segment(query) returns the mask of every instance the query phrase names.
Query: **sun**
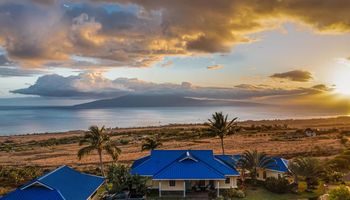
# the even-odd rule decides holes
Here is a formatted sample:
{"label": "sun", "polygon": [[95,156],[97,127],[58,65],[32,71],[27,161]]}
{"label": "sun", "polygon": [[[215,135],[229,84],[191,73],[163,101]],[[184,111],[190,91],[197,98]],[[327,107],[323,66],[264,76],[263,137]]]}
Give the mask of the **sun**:
{"label": "sun", "polygon": [[337,70],[333,79],[333,80],[335,87],[335,92],[339,93],[338,94],[350,96],[350,65],[343,65],[341,68],[337,69]]}

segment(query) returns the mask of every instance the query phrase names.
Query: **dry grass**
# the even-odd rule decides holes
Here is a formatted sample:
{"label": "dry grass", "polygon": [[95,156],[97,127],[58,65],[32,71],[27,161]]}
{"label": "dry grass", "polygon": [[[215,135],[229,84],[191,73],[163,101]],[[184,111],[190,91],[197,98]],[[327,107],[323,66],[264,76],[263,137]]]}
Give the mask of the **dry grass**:
{"label": "dry grass", "polygon": [[[339,133],[338,130],[314,137],[304,137],[299,139],[285,140],[275,140],[273,139],[284,134],[285,130],[273,130],[269,131],[263,131],[256,133],[243,132],[235,135],[225,137],[225,147],[228,154],[240,153],[245,150],[254,149],[265,152],[272,155],[282,155],[288,158],[300,155],[331,156],[341,151],[345,147],[340,144],[338,137]],[[77,143],[43,147],[39,146],[32,147],[19,151],[0,151],[0,165],[18,166],[27,165],[36,165],[44,167],[49,167],[58,166],[64,164],[79,167],[97,164],[98,160],[97,155],[93,154],[78,161],[76,154],[80,147]],[[119,159],[120,163],[130,163],[134,160],[140,157],[148,154],[148,152],[140,152],[142,140],[145,134],[154,133],[163,133],[170,130],[180,130],[186,134],[193,134],[193,130],[202,130],[202,125],[181,125],[177,126],[153,128],[125,129],[112,130],[116,136],[111,137],[117,141],[122,138],[131,141],[126,145],[121,145],[122,153]],[[287,131],[292,132],[298,129],[308,127],[322,129],[331,129],[350,130],[350,118],[334,118],[332,119],[302,120],[254,121],[243,122],[238,125],[249,127],[253,124],[256,125],[273,125],[277,124],[281,125],[286,124],[291,128]],[[213,149],[216,154],[221,153],[220,144],[220,140],[216,138],[201,137],[197,138],[184,139],[178,138],[177,140],[164,138],[162,149]],[[16,136],[0,137],[0,143],[6,141],[10,140],[16,143],[25,144],[31,141],[42,141],[51,138],[59,138],[84,135],[82,131],[76,131],[73,132],[37,135]],[[104,161],[111,161],[106,155]]]}

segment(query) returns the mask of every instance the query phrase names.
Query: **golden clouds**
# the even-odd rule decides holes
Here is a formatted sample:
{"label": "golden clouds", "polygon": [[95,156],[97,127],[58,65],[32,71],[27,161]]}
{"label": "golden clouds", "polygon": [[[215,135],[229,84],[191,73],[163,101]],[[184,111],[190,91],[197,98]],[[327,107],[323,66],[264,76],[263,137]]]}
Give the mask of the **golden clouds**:
{"label": "golden clouds", "polygon": [[[65,6],[58,1],[38,0],[25,2],[17,0],[0,3],[0,43],[4,48],[11,59],[21,63],[25,66],[36,65],[44,65],[51,62],[68,62],[72,55],[91,57],[101,60],[100,66],[107,64],[112,66],[146,67],[162,60],[165,55],[191,55],[207,53],[230,52],[236,44],[256,41],[248,35],[271,29],[278,28],[284,21],[291,21],[306,24],[314,28],[318,32],[350,32],[350,1],[346,0],[224,0],[215,1],[209,0],[111,0],[105,1],[101,0],[87,1],[77,6]],[[112,11],[107,9],[105,2],[115,3],[123,9]],[[137,5],[137,11],[127,9],[131,5]]]}
{"label": "golden clouds", "polygon": [[283,79],[287,79],[292,81],[301,82],[306,82],[312,80],[313,78],[312,74],[310,72],[301,70],[292,70],[294,71],[290,71],[282,73],[276,73],[270,76],[272,78]]}

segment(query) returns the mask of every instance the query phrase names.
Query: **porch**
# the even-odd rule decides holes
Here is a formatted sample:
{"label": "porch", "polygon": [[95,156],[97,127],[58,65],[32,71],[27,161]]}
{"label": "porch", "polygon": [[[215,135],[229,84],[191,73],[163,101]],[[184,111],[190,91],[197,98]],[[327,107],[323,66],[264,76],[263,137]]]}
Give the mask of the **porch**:
{"label": "porch", "polygon": [[198,197],[198,196],[203,197],[203,196],[208,197],[208,191],[216,193],[216,196],[220,196],[220,190],[224,189],[235,188],[237,187],[237,177],[227,177],[226,179],[212,180],[152,180],[152,188],[158,190],[158,196],[161,197],[167,196]]}

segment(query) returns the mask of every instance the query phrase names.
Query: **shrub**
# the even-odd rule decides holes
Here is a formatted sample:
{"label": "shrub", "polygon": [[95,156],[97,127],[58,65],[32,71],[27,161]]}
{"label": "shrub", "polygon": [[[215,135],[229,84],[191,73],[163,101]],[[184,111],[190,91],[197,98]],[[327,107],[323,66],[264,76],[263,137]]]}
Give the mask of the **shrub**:
{"label": "shrub", "polygon": [[217,191],[215,190],[210,190],[209,189],[208,194],[209,199],[216,199],[217,195]]}
{"label": "shrub", "polygon": [[350,200],[350,193],[349,189],[345,186],[342,186],[338,187],[334,189],[330,190],[329,195],[329,200]]}
{"label": "shrub", "polygon": [[226,199],[237,198],[244,198],[246,196],[243,190],[233,189],[228,189],[227,191],[226,189],[223,195]]}
{"label": "shrub", "polygon": [[287,179],[285,178],[279,177],[278,179],[274,177],[268,177],[265,182],[265,185],[266,189],[272,192],[277,193],[285,193],[290,191],[291,187]]}
{"label": "shrub", "polygon": [[142,177],[137,175],[131,175],[130,172],[130,168],[123,165],[118,165],[112,164],[114,165],[109,166],[108,177],[107,177],[112,186],[111,192],[115,192],[116,193],[121,192],[126,190],[131,192],[131,196],[136,197],[141,197],[145,195],[147,191],[147,185],[146,187],[147,178]]}
{"label": "shrub", "polygon": [[346,145],[348,143],[348,139],[346,137],[342,136],[340,140],[341,144]]}
{"label": "shrub", "polygon": [[120,139],[119,143],[120,141],[120,144],[125,145],[129,144],[129,140],[125,139]]}
{"label": "shrub", "polygon": [[333,182],[339,182],[341,181],[344,174],[340,172],[335,171],[331,169],[327,169],[323,175],[323,179],[326,183]]}

